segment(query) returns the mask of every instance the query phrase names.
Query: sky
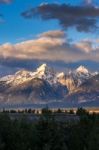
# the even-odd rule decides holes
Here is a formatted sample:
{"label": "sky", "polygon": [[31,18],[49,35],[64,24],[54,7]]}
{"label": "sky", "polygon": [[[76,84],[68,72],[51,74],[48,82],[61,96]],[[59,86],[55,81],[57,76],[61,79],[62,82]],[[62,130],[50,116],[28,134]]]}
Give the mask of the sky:
{"label": "sky", "polygon": [[0,0],[0,71],[1,69],[0,75],[4,75],[9,74],[23,68],[26,69],[32,70],[42,63],[46,63],[55,68],[59,70],[66,70],[66,68],[75,68],[80,65],[84,65],[91,70],[99,70],[99,0]]}

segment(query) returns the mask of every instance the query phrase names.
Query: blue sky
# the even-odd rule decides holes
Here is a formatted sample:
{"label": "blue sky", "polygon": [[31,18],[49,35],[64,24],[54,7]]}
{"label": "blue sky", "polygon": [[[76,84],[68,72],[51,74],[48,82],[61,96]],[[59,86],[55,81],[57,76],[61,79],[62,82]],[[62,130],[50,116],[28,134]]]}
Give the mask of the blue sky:
{"label": "blue sky", "polygon": [[[16,0],[12,3],[7,5],[2,5],[1,4],[0,9],[4,16],[5,22],[6,23],[1,24],[0,30],[0,34],[2,38],[0,39],[0,43],[10,42],[14,43],[18,41],[18,39],[30,39],[34,37],[38,34],[45,31],[57,29],[59,28],[59,25],[54,21],[47,21],[45,22],[41,20],[39,20],[35,18],[31,20],[26,20],[20,16],[20,13],[24,10],[28,8],[35,7],[39,5],[44,1],[40,0]],[[50,0],[50,3],[54,1],[52,0]],[[49,2],[48,0],[47,2]]]}
{"label": "blue sky", "polygon": [[[78,5],[82,3],[82,5],[84,0],[43,0],[12,0],[14,1],[10,4],[5,5],[5,4],[0,5],[0,10],[1,12],[4,16],[5,22],[1,24],[0,25],[0,37],[1,35],[0,42],[1,44],[7,42],[15,43],[21,41],[25,39],[25,40],[34,38],[37,34],[50,30],[52,30],[61,29],[60,24],[59,26],[58,21],[52,20],[44,21],[40,20],[42,19],[34,18],[30,20],[25,20],[20,14],[23,10],[28,9],[32,7],[36,7],[42,3],[61,3],[59,4],[65,3],[73,5]],[[90,36],[93,38],[98,36],[97,33],[93,34],[77,33],[75,30],[71,29],[69,31],[65,31],[68,33],[69,37],[74,39],[75,40],[81,39],[87,37],[85,36],[90,37]],[[99,1],[97,0],[96,1],[94,0],[94,4],[99,4]],[[75,35],[76,33],[76,37]]]}
{"label": "blue sky", "polygon": [[[28,68],[27,64],[26,66],[27,61],[30,67],[32,60],[34,64],[38,63],[46,62],[57,67],[64,68],[64,65],[70,64],[70,68],[74,63],[74,66],[80,65],[82,63],[92,69],[94,69],[94,64],[96,70],[96,64],[99,65],[99,12],[99,0],[7,0],[0,0],[0,66],[3,72],[7,69],[9,73],[13,69],[14,71],[21,68]],[[38,15],[34,15],[30,10],[37,11]],[[33,16],[30,19],[29,15],[27,18],[27,13],[31,13],[29,14]],[[44,17],[47,15],[50,15],[50,19],[48,16],[45,20]],[[57,13],[57,6],[61,11]],[[64,5],[65,10],[61,10]],[[53,5],[56,11],[56,13],[53,9]],[[68,14],[66,9],[70,10]],[[76,15],[76,9],[79,13]],[[87,12],[84,14],[83,9]],[[15,63],[15,67],[11,64]],[[80,12],[80,7],[83,10]],[[73,19],[70,20],[70,15]],[[49,7],[51,8],[49,11]],[[66,21],[67,18],[67,23]],[[16,63],[15,62],[20,62]]]}

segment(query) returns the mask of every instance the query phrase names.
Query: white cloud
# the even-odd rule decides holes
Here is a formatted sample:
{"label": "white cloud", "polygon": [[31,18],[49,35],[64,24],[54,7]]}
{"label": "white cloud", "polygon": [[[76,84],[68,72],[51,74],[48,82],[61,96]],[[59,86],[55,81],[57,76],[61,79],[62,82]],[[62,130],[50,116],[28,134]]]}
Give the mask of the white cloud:
{"label": "white cloud", "polygon": [[[97,45],[96,44],[97,41],[98,43],[98,39],[92,40],[86,39],[73,44],[69,43],[68,39],[63,31],[55,30],[57,31],[51,31],[43,33],[36,38],[36,39],[24,41],[20,43],[14,44],[6,43],[0,46],[0,56],[4,58],[15,58],[26,59],[30,59],[49,60],[59,60],[67,62],[73,62],[81,60],[99,60],[99,45]],[[95,48],[95,44],[97,46]]]}
{"label": "white cloud", "polygon": [[83,40],[75,44],[77,48],[79,48],[81,50],[87,52],[85,53],[89,53],[94,50],[92,41],[88,40]]}

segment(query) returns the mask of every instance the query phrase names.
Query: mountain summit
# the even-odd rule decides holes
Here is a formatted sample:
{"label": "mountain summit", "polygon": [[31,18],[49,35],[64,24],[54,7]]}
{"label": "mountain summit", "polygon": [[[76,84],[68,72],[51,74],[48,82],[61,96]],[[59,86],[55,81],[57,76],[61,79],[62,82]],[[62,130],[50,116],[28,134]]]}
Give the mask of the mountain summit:
{"label": "mountain summit", "polygon": [[46,65],[48,64],[42,64],[41,66],[37,68],[36,72],[34,72],[33,76],[34,74],[34,77],[46,80],[51,84],[57,83],[56,82],[55,77],[56,79],[56,73],[53,68],[52,68],[48,66]]}
{"label": "mountain summit", "polygon": [[76,70],[77,73],[89,74],[89,73],[88,69],[83,66],[79,66]]}
{"label": "mountain summit", "polygon": [[10,75],[0,78],[0,104],[14,104],[33,103],[40,104],[38,103],[43,103],[56,102],[54,103],[61,102],[68,102],[71,104],[79,104],[83,102],[87,102],[89,103],[93,101],[98,102],[99,100],[99,73],[91,73],[88,69],[83,66],[78,67],[76,70],[71,70],[71,72],[65,73],[64,72],[58,73],[54,69],[50,67],[46,64],[43,64],[37,68],[34,72],[25,70],[20,70],[13,75]]}

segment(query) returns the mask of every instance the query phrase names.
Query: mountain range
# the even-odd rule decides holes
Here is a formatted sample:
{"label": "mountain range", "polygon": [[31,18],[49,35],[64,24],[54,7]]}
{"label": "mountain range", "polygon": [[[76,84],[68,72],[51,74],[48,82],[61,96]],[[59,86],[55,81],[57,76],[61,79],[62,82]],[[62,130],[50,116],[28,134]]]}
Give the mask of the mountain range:
{"label": "mountain range", "polygon": [[97,72],[92,72],[83,66],[79,66],[78,68],[74,70],[70,70],[66,73],[62,72],[60,73],[51,68],[46,64],[42,64],[41,66],[37,68],[35,72],[25,70],[21,70],[12,75],[8,75],[0,78],[0,104],[3,105],[7,105],[12,104],[10,105],[22,104],[20,105],[29,104],[46,104],[50,103],[54,104],[61,103],[59,104],[64,103],[71,106],[76,106],[80,105],[89,106],[99,106],[99,73]]}

